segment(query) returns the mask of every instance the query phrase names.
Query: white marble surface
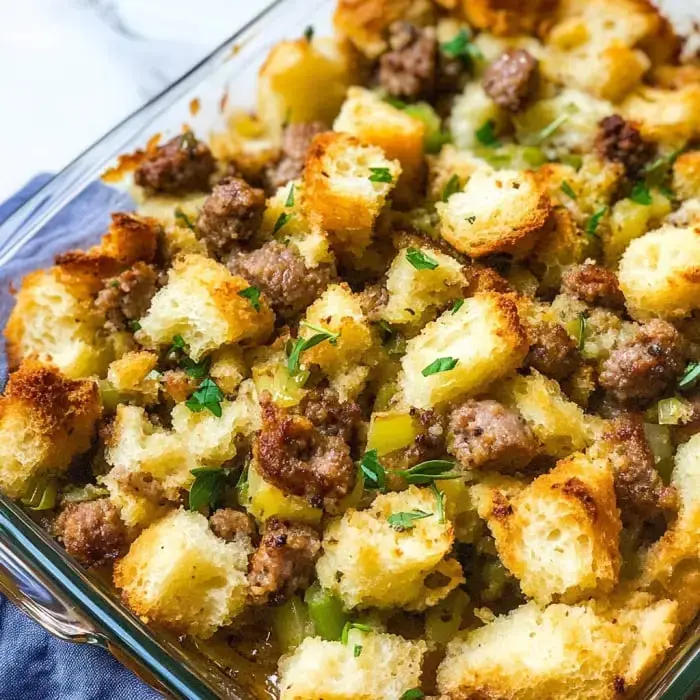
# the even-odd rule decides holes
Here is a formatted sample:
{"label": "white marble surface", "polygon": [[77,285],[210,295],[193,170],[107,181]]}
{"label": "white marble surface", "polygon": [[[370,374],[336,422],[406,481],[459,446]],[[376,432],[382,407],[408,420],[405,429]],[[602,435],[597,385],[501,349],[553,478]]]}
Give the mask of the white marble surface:
{"label": "white marble surface", "polygon": [[[146,100],[161,90],[268,4],[271,0],[0,0],[0,128],[3,138],[0,173],[0,202],[20,187],[37,172],[58,170]],[[700,18],[700,0],[660,0],[661,5],[685,16]]]}

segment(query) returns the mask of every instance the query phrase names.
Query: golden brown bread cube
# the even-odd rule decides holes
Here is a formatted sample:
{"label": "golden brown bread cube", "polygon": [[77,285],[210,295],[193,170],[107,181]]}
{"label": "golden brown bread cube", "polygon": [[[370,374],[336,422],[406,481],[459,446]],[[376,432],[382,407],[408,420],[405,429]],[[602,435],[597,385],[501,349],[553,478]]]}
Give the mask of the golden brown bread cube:
{"label": "golden brown bread cube", "polygon": [[673,189],[675,193],[679,198],[686,199],[700,197],[700,151],[689,151],[678,156],[675,160],[673,166]]}
{"label": "golden brown bread cube", "polygon": [[461,9],[469,23],[476,28],[489,31],[498,36],[512,36],[522,34],[533,34],[544,28],[547,22],[551,20],[559,4],[559,0],[532,0],[524,4],[518,0],[460,0]]}
{"label": "golden brown bread cube", "polygon": [[10,498],[21,498],[36,477],[56,475],[64,471],[75,456],[84,452],[89,448],[95,432],[95,426],[102,413],[101,400],[97,383],[92,380],[73,380],[61,373],[56,367],[27,359],[11,374],[4,394],[0,399],[0,488]]}

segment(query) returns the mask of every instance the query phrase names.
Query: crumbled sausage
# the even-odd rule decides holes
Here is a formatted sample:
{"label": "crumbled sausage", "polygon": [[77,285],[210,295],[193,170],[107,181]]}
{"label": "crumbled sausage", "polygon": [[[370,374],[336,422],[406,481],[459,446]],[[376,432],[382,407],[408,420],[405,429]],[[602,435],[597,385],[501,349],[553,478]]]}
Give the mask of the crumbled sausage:
{"label": "crumbled sausage", "polygon": [[265,195],[264,190],[253,188],[240,178],[229,177],[217,184],[203,203],[196,225],[197,237],[204,240],[210,253],[219,259],[231,250],[237,241],[243,241],[252,237],[259,230],[265,207]]}
{"label": "crumbled sausage", "polygon": [[543,374],[559,381],[568,377],[578,368],[582,359],[576,344],[562,326],[556,323],[540,322],[531,326],[529,330],[531,343],[529,352],[526,358],[525,364],[534,368]]}
{"label": "crumbled sausage", "polygon": [[127,531],[117,508],[107,499],[69,504],[59,515],[55,524],[55,530],[58,537],[62,542],[67,552],[85,566],[93,566],[115,558],[121,555],[128,544]]}
{"label": "crumbled sausage", "polygon": [[620,163],[624,166],[627,176],[632,179],[639,175],[642,170],[654,153],[654,147],[643,140],[639,131],[631,124],[618,115],[615,114],[602,119],[599,125],[599,130],[596,142],[597,149],[601,156],[609,160]]}
{"label": "crumbled sausage", "polygon": [[320,554],[321,544],[320,535],[308,525],[287,522],[276,518],[270,518],[266,523],[261,542],[251,559],[248,577],[250,586],[249,597],[253,604],[262,605],[272,602],[277,603],[300,589],[308,587],[314,574],[314,565]]}
{"label": "crumbled sausage", "polygon": [[260,248],[249,252],[239,251],[232,254],[227,264],[230,271],[247,279],[251,285],[259,287],[268,299],[273,309],[280,319],[287,321],[293,320],[307,308],[326,288],[335,274],[331,265],[320,265],[314,268],[307,268],[302,257],[291,248],[275,241],[269,241]]}
{"label": "crumbled sausage", "polygon": [[662,394],[677,378],[683,370],[685,354],[682,337],[672,325],[660,319],[655,319],[640,326],[632,338],[615,349],[602,365],[599,377],[599,385],[608,392],[614,400],[624,404],[644,406]]}
{"label": "crumbled sausage", "polygon": [[421,97],[429,97],[434,92],[436,79],[437,50],[438,46],[435,29],[431,27],[421,29],[405,21],[399,21],[392,24],[389,29],[389,42],[391,50],[382,55],[380,59],[378,78],[380,84],[391,96],[399,98],[417,99]]}
{"label": "crumbled sausage", "polygon": [[192,132],[188,131],[172,139],[150,153],[135,172],[135,184],[154,192],[178,195],[207,190],[209,186],[209,179],[215,169],[215,162],[211,152],[207,145],[195,138]]}
{"label": "crumbled sausage", "polygon": [[672,514],[677,508],[677,496],[674,488],[665,486],[656,469],[653,455],[645,437],[642,419],[637,415],[626,413],[619,416],[612,421],[610,431],[603,438],[611,448],[612,461],[615,472],[614,480],[617,502],[626,521],[633,517],[649,520],[663,513]]}
{"label": "crumbled sausage", "polygon": [[358,299],[365,317],[371,322],[376,322],[380,320],[382,312],[388,303],[389,295],[388,291],[384,285],[376,284],[365,286],[362,291],[358,293]]}
{"label": "crumbled sausage", "polygon": [[325,435],[341,437],[347,444],[352,444],[362,420],[362,414],[359,405],[352,401],[341,401],[336,391],[327,387],[309,390],[299,403],[299,409],[302,415],[306,418],[321,432]]}
{"label": "crumbled sausage", "polygon": [[215,535],[227,541],[231,541],[235,540],[237,535],[241,534],[247,536],[252,540],[255,540],[257,536],[257,530],[255,520],[247,513],[229,508],[220,508],[213,513],[209,519],[209,527]]}
{"label": "crumbled sausage", "polygon": [[620,289],[617,277],[614,272],[603,267],[592,263],[586,263],[574,266],[565,272],[562,279],[562,292],[570,294],[591,305],[604,307],[617,310],[624,309],[625,299]]}
{"label": "crumbled sausage", "polygon": [[165,505],[168,501],[163,487],[160,481],[153,476],[150,472],[125,472],[117,475],[116,480],[122,488],[136,496],[142,497],[154,504],[161,505]]}
{"label": "crumbled sausage", "polygon": [[497,105],[511,112],[518,112],[528,104],[536,93],[539,85],[539,70],[537,60],[525,49],[509,48],[500,55],[485,71],[482,82],[484,90]]}
{"label": "crumbled sausage", "polygon": [[324,506],[328,510],[332,510],[339,500],[351,492],[356,480],[356,469],[348,446],[340,436],[322,434],[307,418],[289,414],[272,403],[269,394],[265,393],[261,400],[262,428],[253,441],[253,455],[258,468],[265,479],[285,492],[305,498],[316,507]]}
{"label": "crumbled sausage", "polygon": [[507,408],[495,400],[469,400],[454,409],[450,416],[448,432],[448,451],[455,456],[463,467],[470,469],[495,470],[512,472],[524,467],[536,456],[538,448],[537,440],[529,427],[518,413]]}
{"label": "crumbled sausage", "polygon": [[287,124],[282,137],[281,150],[281,157],[265,171],[269,189],[273,192],[280,187],[282,187],[292,180],[298,179],[301,175],[304,167],[308,149],[314,137],[318,134],[327,131],[327,127],[323,122],[316,121],[304,123]]}
{"label": "crumbled sausage", "polygon": [[134,266],[128,269],[116,277],[107,280],[104,287],[98,294],[96,300],[96,308],[106,316],[106,327],[109,332],[116,332],[126,330],[130,321],[136,321],[146,313],[157,290],[157,284],[158,274],[154,267],[138,261]]}

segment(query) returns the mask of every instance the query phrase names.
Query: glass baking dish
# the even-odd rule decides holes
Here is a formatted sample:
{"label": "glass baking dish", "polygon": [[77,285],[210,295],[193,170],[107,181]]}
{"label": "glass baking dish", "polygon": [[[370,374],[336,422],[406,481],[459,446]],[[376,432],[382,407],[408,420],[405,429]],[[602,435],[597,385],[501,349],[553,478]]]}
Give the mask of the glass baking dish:
{"label": "glass baking dish", "polygon": [[[253,106],[257,72],[271,46],[283,39],[300,36],[310,24],[320,35],[331,32],[331,14],[337,0],[278,0],[177,82],[128,118],[63,170],[0,226],[0,325],[4,327],[12,302],[9,286],[29,270],[49,266],[55,254],[72,247],[91,245],[105,231],[111,210],[129,208],[128,194],[100,183],[100,174],[116,163],[117,155],[143,148],[152,134],[161,133],[163,140],[179,132],[185,122],[201,135],[224,128],[223,104],[245,108]],[[226,673],[207,657],[164,633],[155,632],[126,610],[109,586],[77,565],[27,513],[0,493],[0,591],[49,632],[64,639],[104,646],[156,689],[172,697],[255,700],[245,688],[244,671],[234,668]],[[646,700],[682,700],[700,686],[700,625],[697,620],[637,697]],[[61,228],[61,217],[67,206],[89,187],[105,188],[78,227]],[[42,238],[42,231],[49,223],[62,232],[60,237]],[[190,107],[195,97],[199,102],[199,112]],[[5,359],[0,364],[5,375]]]}

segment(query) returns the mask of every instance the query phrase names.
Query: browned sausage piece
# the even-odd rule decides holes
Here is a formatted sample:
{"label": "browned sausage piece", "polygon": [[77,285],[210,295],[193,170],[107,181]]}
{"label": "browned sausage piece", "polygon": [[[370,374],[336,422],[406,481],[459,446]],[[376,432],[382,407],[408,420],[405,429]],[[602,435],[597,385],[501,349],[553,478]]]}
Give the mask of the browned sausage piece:
{"label": "browned sausage piece", "polygon": [[351,444],[362,421],[361,409],[357,403],[350,401],[340,401],[338,394],[335,390],[328,387],[312,389],[304,396],[299,405],[300,412],[306,418],[321,432],[326,435],[341,437],[346,443]]}
{"label": "browned sausage piece", "polygon": [[249,598],[253,604],[263,605],[269,602],[276,603],[293,594],[296,590],[308,587],[313,576],[315,563],[320,553],[321,545],[320,535],[308,525],[287,522],[276,518],[267,521],[259,547],[252,556],[248,578],[250,585]]}
{"label": "browned sausage piece", "polygon": [[617,277],[614,272],[591,262],[571,267],[563,274],[561,291],[570,294],[591,305],[604,307],[616,310],[625,308],[625,299],[620,289]]}
{"label": "browned sausage piece", "polygon": [[148,472],[125,472],[117,475],[116,480],[123,489],[128,491],[135,496],[142,497],[155,504],[160,505],[165,505],[168,501],[163,487],[160,481]]}
{"label": "browned sausage piece", "polygon": [[596,143],[597,150],[602,157],[611,161],[621,163],[624,167],[627,175],[631,178],[637,177],[654,153],[654,146],[644,141],[639,131],[631,124],[618,115],[612,115],[602,119],[600,123]]}
{"label": "browned sausage piece", "polygon": [[213,513],[209,519],[209,527],[215,535],[227,541],[233,541],[240,534],[248,536],[251,540],[255,540],[257,536],[257,531],[255,520],[247,513],[230,508],[220,508]]}
{"label": "browned sausage piece", "polygon": [[94,501],[69,504],[59,515],[55,524],[55,531],[68,553],[85,566],[93,566],[122,555],[128,543],[126,527],[121,519],[119,511],[107,498]]}
{"label": "browned sausage piece", "polygon": [[676,329],[666,321],[655,319],[640,326],[632,338],[615,349],[603,364],[599,377],[599,384],[617,401],[624,404],[642,406],[646,405],[661,395],[678,377],[685,367],[685,355],[682,338]]}
{"label": "browned sausage piece", "polygon": [[314,137],[318,134],[327,131],[327,127],[323,122],[315,121],[314,122],[290,124],[286,126],[282,138],[280,159],[266,169],[266,178],[271,192],[300,177],[304,168],[307,152]]}
{"label": "browned sausage piece", "polygon": [[341,437],[323,434],[306,418],[289,414],[272,403],[269,394],[264,393],[261,402],[263,424],[253,443],[253,456],[260,471],[265,479],[285,492],[306,498],[314,506],[332,510],[339,500],[351,492],[356,480],[356,469],[348,446]]}
{"label": "browned sausage piece", "polygon": [[193,133],[189,131],[172,139],[149,154],[136,171],[134,176],[136,184],[154,192],[179,195],[191,192],[206,191],[209,187],[209,179],[215,169],[215,162],[211,152],[207,145],[195,138]]}
{"label": "browned sausage piece", "polygon": [[559,381],[571,375],[577,368],[582,360],[576,344],[562,326],[556,323],[542,322],[531,326],[529,330],[531,345],[525,363],[545,375]]}
{"label": "browned sausage piece", "polygon": [[320,265],[314,268],[307,268],[302,258],[293,249],[273,240],[266,243],[260,248],[250,252],[237,251],[232,254],[227,263],[229,271],[242,276],[252,285],[259,287],[268,299],[273,309],[280,319],[287,321],[293,320],[307,308],[317,297],[321,295],[335,275],[333,267],[329,265]]}
{"label": "browned sausage piece", "polygon": [[654,458],[645,438],[642,419],[638,415],[626,413],[613,420],[610,432],[603,437],[613,448],[613,463],[615,471],[614,483],[617,501],[625,521],[635,518],[650,520],[663,513],[672,514],[678,505],[675,489],[665,486],[655,468]]}
{"label": "browned sausage piece", "polygon": [[468,400],[454,410],[450,416],[448,431],[448,451],[455,456],[463,468],[512,472],[524,467],[536,456],[538,448],[538,443],[532,431],[519,414],[507,408],[495,400]]}
{"label": "browned sausage piece", "polygon": [[499,106],[511,112],[518,112],[529,103],[536,93],[539,85],[539,73],[538,62],[527,50],[511,48],[503,52],[485,71],[482,82],[485,92]]}
{"label": "browned sausage piece", "polygon": [[438,45],[434,27],[418,28],[404,20],[392,24],[389,29],[389,41],[391,50],[381,56],[378,77],[379,82],[389,95],[399,98],[415,99],[431,96],[435,89],[437,54]]}
{"label": "browned sausage piece", "polygon": [[197,237],[205,241],[210,254],[218,258],[228,253],[236,242],[247,240],[257,232],[261,224],[266,201],[264,191],[252,187],[240,178],[229,177],[217,184],[203,203],[196,225]]}
{"label": "browned sausage piece", "polygon": [[96,308],[106,315],[107,329],[113,332],[127,330],[130,321],[136,321],[146,313],[156,292],[158,275],[153,266],[139,262],[118,276],[107,280],[104,287],[98,294],[96,300]]}

